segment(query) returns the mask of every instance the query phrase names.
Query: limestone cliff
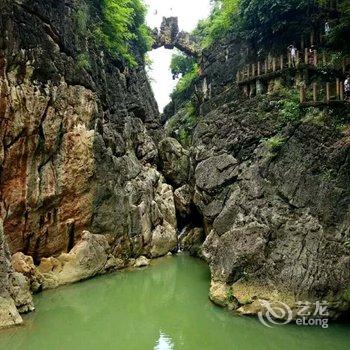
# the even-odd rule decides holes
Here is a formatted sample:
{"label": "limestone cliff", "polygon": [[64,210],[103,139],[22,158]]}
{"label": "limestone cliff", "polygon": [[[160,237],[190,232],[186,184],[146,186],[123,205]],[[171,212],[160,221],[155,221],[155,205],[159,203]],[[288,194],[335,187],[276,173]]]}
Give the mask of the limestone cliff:
{"label": "limestone cliff", "polygon": [[[259,312],[258,299],[286,301],[294,309],[296,301],[328,300],[330,304],[331,315],[335,317],[349,310],[350,266],[349,240],[350,236],[350,162],[349,107],[299,109],[298,102],[291,102],[294,87],[279,78],[271,82],[268,94],[247,98],[238,88],[235,82],[235,75],[245,55],[242,44],[234,38],[227,37],[203,53],[202,74],[198,79],[193,100],[199,111],[194,129],[190,136],[189,148],[191,168],[188,173],[192,196],[186,203],[194,203],[201,216],[206,235],[202,251],[210,265],[212,277],[211,297],[216,302],[247,314]],[[171,135],[179,135],[178,128],[184,124],[184,109],[177,110],[166,126]],[[285,106],[286,102],[293,105],[299,117],[292,121]],[[164,175],[172,173],[165,162]],[[175,193],[184,190],[181,183]],[[177,205],[181,210],[183,202]]]}
{"label": "limestone cliff", "polygon": [[15,272],[11,265],[10,255],[5,238],[3,230],[3,223],[0,218],[0,328],[20,324],[23,322],[19,312],[28,312],[34,310],[34,306],[32,300],[29,283],[25,276],[19,273]]}
{"label": "limestone cliff", "polygon": [[[48,265],[42,260],[68,253],[77,245],[71,256],[61,258],[63,272],[70,266],[80,266],[82,251],[88,254],[100,248],[102,256],[96,269],[90,269],[88,274],[82,267],[80,277],[65,277],[64,280],[78,280],[106,270],[107,257],[124,261],[143,254],[152,257],[162,256],[177,247],[175,210],[172,188],[164,182],[163,176],[156,170],[159,113],[146,75],[142,58],[136,46],[133,53],[138,61],[137,68],[128,68],[121,60],[105,51],[87,29],[93,30],[100,12],[99,3],[92,0],[14,0],[1,0],[0,6],[0,202],[6,240],[12,254],[19,252],[32,258],[36,265],[43,263],[42,268],[45,273],[51,273],[57,262]],[[87,238],[91,234],[82,234],[86,230],[104,236],[103,241]],[[25,266],[32,270],[30,258],[24,258]],[[42,288],[35,282],[34,290]],[[1,273],[1,285],[6,277]],[[109,266],[115,268],[118,264],[114,262]],[[69,260],[75,263],[65,264]]]}

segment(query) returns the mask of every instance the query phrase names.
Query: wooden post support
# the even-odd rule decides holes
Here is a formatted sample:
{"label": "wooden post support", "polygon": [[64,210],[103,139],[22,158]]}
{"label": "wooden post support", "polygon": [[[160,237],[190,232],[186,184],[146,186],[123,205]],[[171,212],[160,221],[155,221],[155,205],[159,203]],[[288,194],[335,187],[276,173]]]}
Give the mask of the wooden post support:
{"label": "wooden post support", "polygon": [[288,51],[288,68],[292,67],[291,66],[291,55]]}
{"label": "wooden post support", "polygon": [[330,83],[328,82],[326,82],[326,102],[328,103],[330,100]]}
{"label": "wooden post support", "polygon": [[336,78],[336,98],[339,99],[340,97],[340,79],[338,78]]}
{"label": "wooden post support", "polygon": [[243,91],[246,97],[249,97],[249,94],[248,87],[249,86],[245,85],[244,84]]}
{"label": "wooden post support", "polygon": [[240,79],[240,73],[241,72],[237,71],[236,76],[236,82],[239,83]]}
{"label": "wooden post support", "polygon": [[250,67],[251,66],[247,65],[247,77],[248,81],[250,77]]}
{"label": "wooden post support", "polygon": [[284,66],[284,58],[282,54],[280,57],[280,69],[283,70]]}
{"label": "wooden post support", "polygon": [[317,67],[318,61],[318,59],[317,50],[315,50],[313,51],[314,57],[313,62],[315,67],[316,65]]}
{"label": "wooden post support", "polygon": [[297,51],[296,60],[296,65],[299,66],[300,64],[300,55],[299,51]]}
{"label": "wooden post support", "polygon": [[308,48],[305,48],[304,53],[304,63],[307,64],[308,64]]}
{"label": "wooden post support", "polygon": [[302,82],[300,85],[300,103],[304,103],[306,99],[305,86],[305,82]]}
{"label": "wooden post support", "polygon": [[266,60],[265,58],[264,65],[264,73],[267,74],[268,68],[267,58]]}
{"label": "wooden post support", "polygon": [[340,93],[339,97],[340,95],[340,100],[343,101],[344,99],[344,93],[343,82],[340,82],[339,85]]}
{"label": "wooden post support", "polygon": [[260,60],[257,64],[257,75],[260,76],[261,74],[261,65]]}
{"label": "wooden post support", "polygon": [[315,81],[312,85],[313,89],[313,102],[317,102],[317,84]]}
{"label": "wooden post support", "polygon": [[274,57],[273,56],[272,67],[273,65],[272,69],[273,67],[273,72],[277,71],[276,70],[276,58]]}
{"label": "wooden post support", "polygon": [[252,64],[252,76],[255,77],[255,64]]}

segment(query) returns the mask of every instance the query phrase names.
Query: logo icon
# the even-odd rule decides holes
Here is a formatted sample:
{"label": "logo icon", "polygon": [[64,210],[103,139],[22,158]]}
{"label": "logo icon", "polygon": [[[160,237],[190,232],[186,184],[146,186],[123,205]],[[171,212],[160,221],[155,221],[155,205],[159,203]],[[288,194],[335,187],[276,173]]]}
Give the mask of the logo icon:
{"label": "logo icon", "polygon": [[[294,316],[296,325],[301,326],[320,326],[323,328],[328,328],[329,314],[328,308],[329,306],[329,301],[317,301],[313,303],[309,301],[298,301],[296,304],[297,309]],[[277,326],[289,324],[293,319],[293,310],[286,304],[279,301],[275,301],[259,300],[261,307],[261,311],[258,312],[258,318],[263,325],[270,328],[277,325]]]}
{"label": "logo icon", "polygon": [[291,308],[286,304],[282,302],[273,302],[273,304],[268,301],[264,300],[258,300],[263,308],[263,310],[258,312],[258,317],[261,323],[267,327],[273,328],[273,325],[285,325],[291,322],[293,317]]}

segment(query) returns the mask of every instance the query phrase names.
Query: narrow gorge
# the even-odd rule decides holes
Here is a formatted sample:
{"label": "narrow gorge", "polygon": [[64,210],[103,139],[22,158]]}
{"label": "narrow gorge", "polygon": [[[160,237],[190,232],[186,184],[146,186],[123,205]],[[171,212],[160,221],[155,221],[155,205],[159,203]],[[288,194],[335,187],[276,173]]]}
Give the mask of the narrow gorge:
{"label": "narrow gorge", "polygon": [[[350,320],[350,105],[346,89],[350,69],[349,6],[347,1],[336,1],[327,6],[314,1],[294,0],[287,4],[278,0],[232,0],[214,1],[212,12],[191,34],[181,30],[181,17],[164,17],[159,29],[150,29],[145,24],[146,9],[140,0],[0,0],[0,328],[27,323],[25,314],[35,311],[35,297],[43,291],[109,273],[111,279],[127,271],[159,263],[152,260],[163,256],[173,260],[182,251],[206,262],[210,269],[209,297],[214,304],[229,309],[232,318],[242,315],[264,315],[283,303],[291,313],[273,315],[279,322],[297,320],[301,305],[309,307],[306,320],[319,312],[320,303],[326,303],[327,319],[334,322]],[[147,71],[147,51],[160,48],[177,49],[171,67],[174,77],[180,79],[163,114],[159,112]],[[331,22],[332,31],[329,38],[324,36],[324,21]],[[287,49],[293,41],[298,48],[297,59]],[[181,271],[186,274],[186,260],[179,260]],[[274,28],[276,20],[286,25]],[[156,349],[174,349],[168,345]],[[256,12],[266,19],[253,17]],[[93,288],[100,288],[97,278]]]}

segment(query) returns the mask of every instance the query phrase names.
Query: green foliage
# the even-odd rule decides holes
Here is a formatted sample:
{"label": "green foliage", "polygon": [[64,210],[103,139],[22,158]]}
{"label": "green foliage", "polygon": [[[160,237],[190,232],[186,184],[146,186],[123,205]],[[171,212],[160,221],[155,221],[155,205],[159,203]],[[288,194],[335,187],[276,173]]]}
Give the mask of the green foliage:
{"label": "green foliage", "polygon": [[181,144],[185,147],[189,146],[190,144],[192,132],[197,122],[197,114],[196,109],[193,103],[191,102],[190,102],[185,105],[184,110],[185,113],[181,119],[179,127],[178,137]]}
{"label": "green foliage", "polygon": [[183,76],[187,74],[192,71],[194,67],[196,62],[194,58],[183,54],[184,53],[176,53],[178,54],[173,54],[170,67],[174,78],[178,78],[181,74]]}
{"label": "green foliage", "polygon": [[91,67],[89,57],[86,53],[85,53],[78,55],[77,62],[77,64],[78,68],[83,69],[87,69]]}
{"label": "green foliage", "polygon": [[143,54],[150,49],[152,42],[152,38],[148,29],[144,22],[145,21],[146,9],[141,0],[102,0],[101,6],[102,8],[102,18],[101,25],[95,30],[94,35],[97,41],[102,41],[110,52],[119,56],[125,60],[130,66],[136,66],[137,64],[133,51],[133,46],[137,46],[142,54]]}
{"label": "green foliage", "polygon": [[179,140],[179,141],[183,146],[187,146],[189,144],[190,134],[188,130],[183,128],[179,130],[179,136],[178,134]]}
{"label": "green foliage", "polygon": [[174,91],[172,92],[171,97],[173,101],[174,101],[176,105],[180,105],[189,100],[194,91],[194,89],[195,83],[199,75],[199,68],[197,64],[195,64],[191,70],[186,74],[181,77]]}
{"label": "green foliage", "polygon": [[231,289],[230,287],[227,291],[226,299],[228,303],[233,303],[236,299],[233,293],[232,287]]}
{"label": "green foliage", "polygon": [[277,156],[278,153],[284,144],[286,139],[281,136],[277,135],[272,137],[271,138],[266,140],[265,143],[266,147],[268,148],[270,152],[270,156],[273,157]]}
{"label": "green foliage", "polygon": [[322,174],[323,180],[329,182],[333,180],[336,176],[336,170],[328,167],[324,166],[322,170]]}
{"label": "green foliage", "polygon": [[207,34],[206,40],[203,41],[204,46],[208,46],[218,39],[223,35],[227,33],[235,27],[234,24],[237,20],[237,17],[239,5],[239,0],[216,0],[213,12],[210,19],[209,26],[207,30]]}
{"label": "green foliage", "polygon": [[303,33],[307,33],[311,28],[312,24],[310,20],[311,8],[311,2],[308,0],[240,0],[238,15],[240,23],[239,24],[241,35],[252,42],[253,46],[261,50],[272,51],[282,51],[288,43],[292,43],[299,39]]}
{"label": "green foliage", "polygon": [[299,97],[298,92],[293,90],[294,91],[289,90],[285,92],[286,94],[285,98],[284,98],[279,102],[280,106],[280,116],[279,121],[283,124],[285,124],[289,122],[293,122],[297,121],[301,119],[301,114],[299,102]]}
{"label": "green foliage", "polygon": [[[350,249],[350,238],[349,238],[344,242],[344,246],[349,249]],[[349,301],[350,299],[350,290],[348,291],[349,293]]]}
{"label": "green foliage", "polygon": [[223,36],[236,27],[234,25],[237,20],[237,14],[239,2],[241,0],[213,0],[214,5],[212,13],[208,19],[200,21],[194,33],[201,41],[203,47],[208,47],[216,40]]}
{"label": "green foliage", "polygon": [[330,33],[328,39],[328,43],[333,47],[331,48],[341,50],[350,53],[350,39],[349,41],[350,35],[350,1],[344,1],[341,5],[340,9],[341,11],[341,15],[339,20],[336,24],[332,29]]}
{"label": "green foliage", "polygon": [[[213,0],[214,5],[211,16],[206,20],[201,21],[194,33],[200,38],[203,46],[206,47],[229,32],[234,32],[238,37],[249,40],[254,48],[261,54],[269,52],[281,52],[281,50],[285,50],[287,45],[298,41],[301,36],[306,34],[312,30],[314,26],[324,26],[324,18],[328,17],[327,0],[321,0],[316,1],[304,0]],[[342,11],[340,20],[333,28],[329,37],[329,41],[333,46],[341,48],[345,46],[350,49],[350,42],[348,39],[350,35],[350,2],[344,1],[341,8]]]}
{"label": "green foliage", "polygon": [[86,4],[82,4],[73,14],[73,19],[77,32],[82,35],[86,35],[88,30],[89,10],[87,5]]}
{"label": "green foliage", "polygon": [[[349,288],[345,290],[342,295],[343,300],[348,301],[346,302],[350,302],[350,288]],[[350,243],[350,240],[349,241]],[[349,245],[350,247],[350,244]]]}
{"label": "green foliage", "polygon": [[190,145],[191,137],[193,131],[197,123],[197,112],[195,104],[191,101],[190,101],[179,110],[177,114],[168,121],[166,125],[166,130],[169,135],[176,137],[183,146],[186,147]]}

